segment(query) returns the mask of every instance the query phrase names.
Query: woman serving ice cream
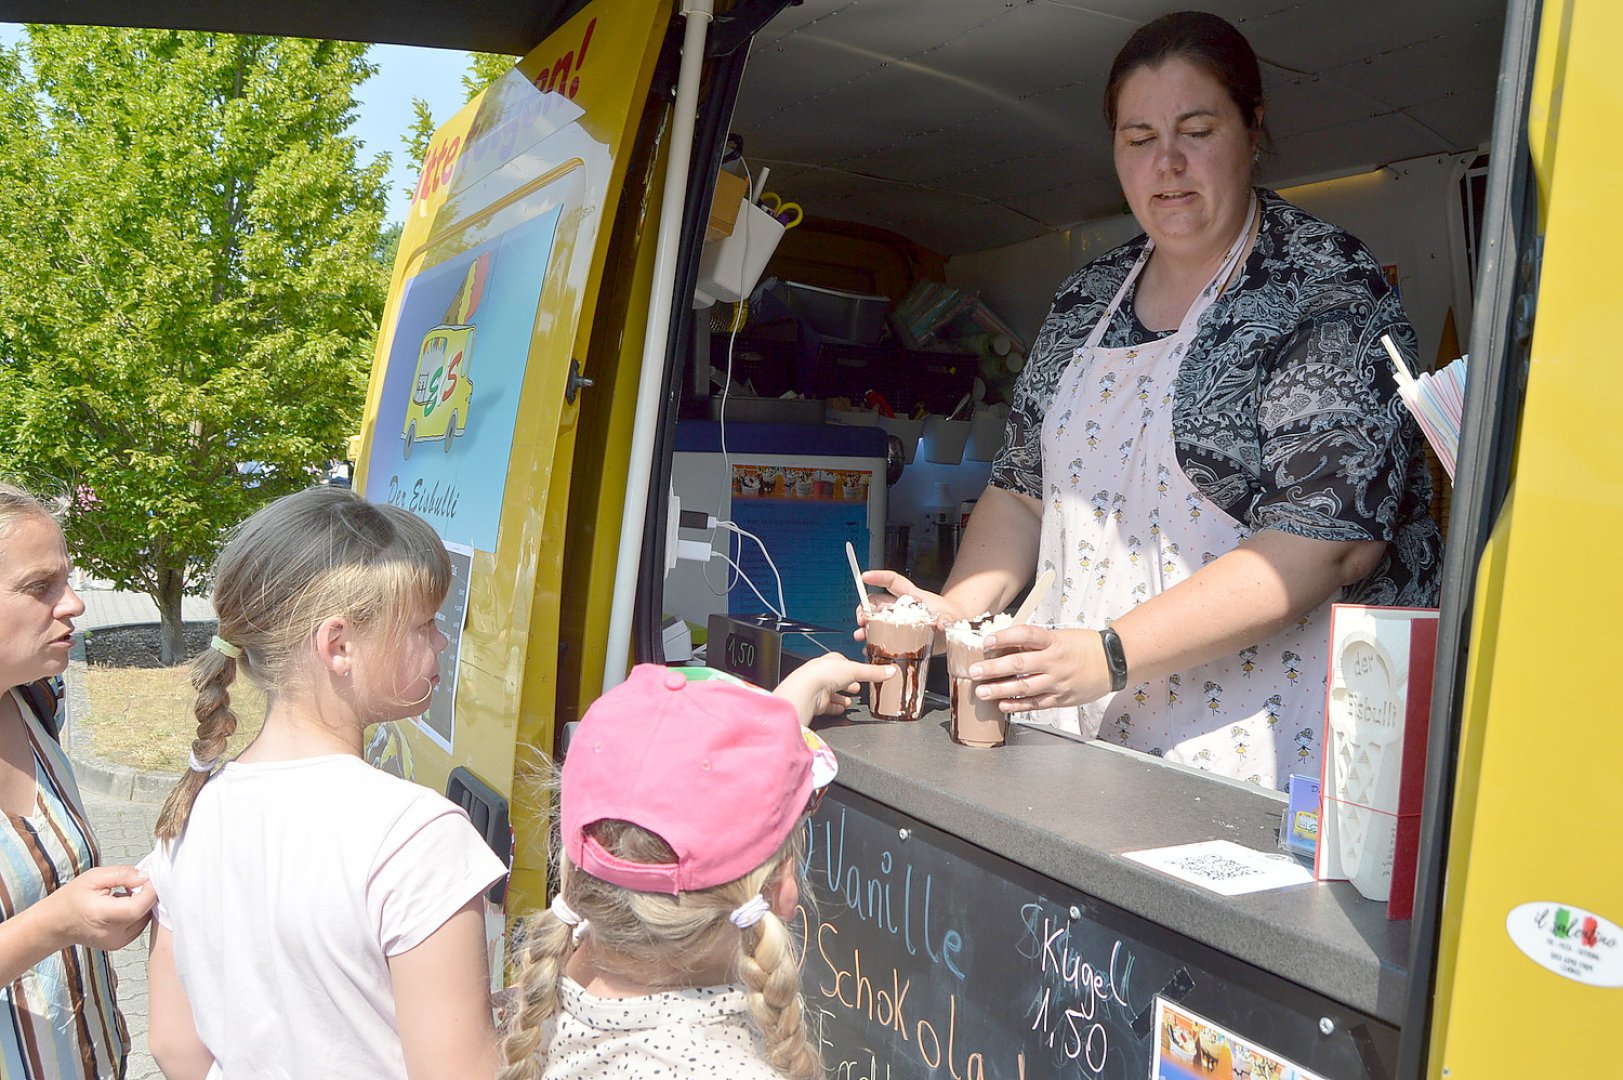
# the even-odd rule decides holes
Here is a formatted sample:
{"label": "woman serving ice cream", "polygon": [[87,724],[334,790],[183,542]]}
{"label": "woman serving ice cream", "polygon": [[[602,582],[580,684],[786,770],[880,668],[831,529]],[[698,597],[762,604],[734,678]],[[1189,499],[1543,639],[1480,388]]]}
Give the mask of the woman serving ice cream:
{"label": "woman serving ice cream", "polygon": [[1438,594],[1439,535],[1428,513],[1429,484],[1412,423],[1400,403],[1380,338],[1390,336],[1412,358],[1415,336],[1379,265],[1358,240],[1252,184],[1252,171],[1266,133],[1257,57],[1237,30],[1216,16],[1187,12],[1160,18],[1137,31],[1114,60],[1104,99],[1119,182],[1144,234],[1083,267],[1062,286],[1020,378],[1005,438],[942,594],[930,594],[889,571],[871,571],[865,580],[928,604],[942,625],[1008,605],[1041,569],[1053,568],[1059,581],[1030,624],[994,634],[985,644],[1017,651],[973,665],[980,696],[1026,722],[1046,723],[1268,786],[1283,786],[1290,772],[1317,772],[1330,601],[1430,606]]}

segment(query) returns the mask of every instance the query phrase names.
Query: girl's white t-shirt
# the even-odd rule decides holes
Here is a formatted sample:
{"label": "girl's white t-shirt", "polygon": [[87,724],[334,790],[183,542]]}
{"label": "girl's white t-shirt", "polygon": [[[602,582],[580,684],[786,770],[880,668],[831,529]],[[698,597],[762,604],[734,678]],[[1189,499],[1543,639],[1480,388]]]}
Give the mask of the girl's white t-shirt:
{"label": "girl's white t-shirt", "polygon": [[507,871],[458,806],[430,790],[379,771],[356,757],[341,755],[282,762],[226,765],[201,790],[182,839],[172,847],[162,844],[141,863],[157,890],[156,919],[172,934],[176,965],[202,1040],[217,1061],[209,1077],[293,1080],[396,1078],[405,1076],[387,959],[414,948]]}

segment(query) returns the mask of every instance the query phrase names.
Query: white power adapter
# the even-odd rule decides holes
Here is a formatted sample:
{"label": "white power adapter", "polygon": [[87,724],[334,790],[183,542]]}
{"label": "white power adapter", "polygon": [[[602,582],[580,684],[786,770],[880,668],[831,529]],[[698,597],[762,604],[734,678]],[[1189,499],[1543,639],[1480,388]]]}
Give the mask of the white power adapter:
{"label": "white power adapter", "polygon": [[[666,547],[664,574],[668,576],[680,559],[707,564],[715,554],[709,541],[681,539],[677,533],[682,515],[680,497],[673,492],[669,495],[666,534]],[[715,528],[714,518],[705,515],[704,527]],[[690,512],[690,516],[698,516],[695,512]]]}

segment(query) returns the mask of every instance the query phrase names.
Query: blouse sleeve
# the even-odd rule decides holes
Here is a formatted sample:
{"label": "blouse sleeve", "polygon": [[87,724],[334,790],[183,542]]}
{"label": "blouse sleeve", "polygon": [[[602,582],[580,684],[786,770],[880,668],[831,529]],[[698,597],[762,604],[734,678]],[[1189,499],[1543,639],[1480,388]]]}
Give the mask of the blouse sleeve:
{"label": "blouse sleeve", "polygon": [[1398,395],[1391,363],[1380,338],[1388,334],[1411,365],[1417,352],[1417,341],[1395,294],[1382,282],[1375,284],[1367,274],[1351,273],[1326,290],[1296,331],[1281,344],[1263,384],[1257,413],[1261,452],[1261,490],[1253,506],[1250,524],[1310,538],[1330,540],[1391,540],[1397,527],[1404,480],[1414,448],[1414,425]]}
{"label": "blouse sleeve", "polygon": [[1037,385],[1039,369],[1052,363],[1054,317],[1052,313],[1045,322],[1026,365],[1015,380],[1014,397],[1006,424],[1003,443],[993,460],[990,476],[991,485],[1036,499],[1042,499],[1042,464],[1041,435],[1044,416],[1052,391],[1045,395],[1039,393]]}

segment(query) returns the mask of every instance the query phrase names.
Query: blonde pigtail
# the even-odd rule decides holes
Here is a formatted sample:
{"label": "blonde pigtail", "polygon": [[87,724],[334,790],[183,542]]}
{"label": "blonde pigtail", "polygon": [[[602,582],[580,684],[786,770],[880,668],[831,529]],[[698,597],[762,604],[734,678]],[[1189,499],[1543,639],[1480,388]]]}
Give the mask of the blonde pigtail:
{"label": "blonde pigtail", "polygon": [[515,1010],[505,1027],[502,1037],[503,1068],[497,1080],[540,1080],[545,1062],[545,1048],[542,1044],[545,1022],[559,1013],[559,983],[565,962],[573,949],[573,930],[549,910],[527,918],[516,981]]}
{"label": "blonde pigtail", "polygon": [[[238,661],[210,648],[193,661],[192,682],[197,692],[194,708],[197,735],[192,744],[192,759],[199,763],[214,763],[223,756],[229,737],[236,732],[238,719],[230,704],[229,687],[236,677]],[[182,835],[199,792],[212,774],[212,769],[188,768],[166,799],[155,828],[155,835],[160,839],[174,840]]]}
{"label": "blonde pigtail", "polygon": [[794,952],[792,935],[776,913],[768,912],[757,925],[740,936],[739,976],[748,990],[747,1005],[765,1040],[768,1063],[791,1080],[815,1080],[822,1075],[821,1061],[807,1033],[800,990],[800,967]]}

